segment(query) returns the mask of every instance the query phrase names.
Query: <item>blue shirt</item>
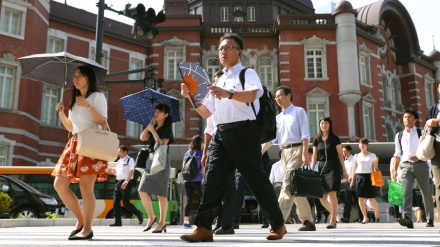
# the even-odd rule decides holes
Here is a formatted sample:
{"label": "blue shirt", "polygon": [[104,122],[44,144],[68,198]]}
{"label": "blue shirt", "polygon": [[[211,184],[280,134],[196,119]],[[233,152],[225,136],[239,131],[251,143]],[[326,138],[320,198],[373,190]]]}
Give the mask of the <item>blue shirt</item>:
{"label": "blue shirt", "polygon": [[284,145],[300,143],[304,140],[310,140],[310,137],[308,125],[308,118],[306,113],[304,109],[300,107],[297,107],[292,104],[276,116],[277,128],[276,138],[273,142],[277,141],[281,149]]}

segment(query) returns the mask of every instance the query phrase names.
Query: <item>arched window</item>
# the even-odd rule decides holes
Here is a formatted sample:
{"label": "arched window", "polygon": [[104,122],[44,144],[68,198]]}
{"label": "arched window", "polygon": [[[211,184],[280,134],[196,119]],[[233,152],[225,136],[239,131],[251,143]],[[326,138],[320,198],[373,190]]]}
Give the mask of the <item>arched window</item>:
{"label": "arched window", "polygon": [[208,59],[206,69],[210,77],[210,79],[212,79],[214,74],[218,71],[222,69],[221,65],[220,64],[219,59],[215,57]]}
{"label": "arched window", "polygon": [[386,76],[387,75],[382,74],[382,83],[383,89],[384,103],[386,108],[391,108],[391,103],[389,98],[388,89],[388,80]]}

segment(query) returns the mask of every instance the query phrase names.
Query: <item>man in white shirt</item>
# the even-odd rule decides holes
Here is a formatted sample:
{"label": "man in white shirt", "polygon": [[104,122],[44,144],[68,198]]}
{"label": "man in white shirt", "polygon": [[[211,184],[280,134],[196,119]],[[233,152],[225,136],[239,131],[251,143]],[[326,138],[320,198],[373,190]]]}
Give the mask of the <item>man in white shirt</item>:
{"label": "man in white shirt", "polygon": [[[344,207],[343,218],[339,219],[343,222],[348,223],[350,222],[350,218],[351,210],[354,205],[358,205],[358,198],[356,194],[356,191],[355,186],[351,187],[350,185],[352,177],[351,176],[353,171],[354,163],[354,157],[352,154],[352,149],[350,145],[345,145],[342,150],[343,155],[345,160],[344,161],[345,169],[349,176],[349,180],[345,182],[345,186],[344,195],[345,195],[344,202]],[[359,212],[361,216],[361,212],[359,211]]]}
{"label": "man in white shirt", "polygon": [[125,208],[125,209],[129,210],[132,214],[136,215],[139,221],[139,224],[142,224],[143,220],[143,215],[130,201],[131,191],[136,182],[133,179],[135,164],[134,159],[128,156],[128,149],[125,145],[121,145],[118,150],[119,159],[116,166],[115,170],[116,182],[114,192],[114,198],[113,207],[115,222],[108,226],[122,226],[121,215],[121,199]]}
{"label": "man in white shirt", "polygon": [[416,153],[419,142],[419,135],[415,124],[418,120],[418,114],[415,110],[406,109],[403,116],[403,123],[405,127],[403,131],[396,134],[395,141],[394,166],[392,173],[392,179],[397,180],[397,170],[400,164],[401,174],[401,180],[404,193],[402,212],[402,217],[398,219],[399,224],[408,228],[415,228],[412,220],[413,192],[414,180],[417,179],[422,194],[426,212],[427,223],[426,227],[434,227],[434,216],[433,203],[429,177],[429,168],[426,162],[418,159]]}
{"label": "man in white shirt", "polygon": [[[272,230],[265,238],[269,240],[282,239],[286,232],[283,217],[277,202],[274,190],[263,170],[261,149],[257,127],[255,123],[256,116],[249,102],[253,102],[256,112],[260,110],[259,99],[263,93],[262,85],[256,72],[252,69],[246,69],[244,89],[239,78],[240,72],[243,68],[240,62],[240,57],[243,52],[243,40],[236,34],[227,33],[220,38],[219,50],[219,59],[224,68],[224,74],[214,86],[209,86],[210,92],[203,104],[195,109],[198,114],[205,118],[211,117],[217,130],[210,143],[208,150],[208,162],[203,185],[204,191],[202,197],[202,201],[194,219],[194,223],[198,228],[191,234],[181,235],[182,240],[190,242],[213,242],[212,228],[213,216],[213,211],[220,203],[226,187],[225,181],[234,173],[236,169],[240,172],[262,207],[265,213],[270,219]],[[181,95],[190,99],[188,87],[182,82],[181,87]]]}
{"label": "man in white shirt", "polygon": [[311,209],[306,197],[297,197],[291,195],[290,186],[290,172],[295,169],[302,168],[304,164],[309,164],[308,146],[310,137],[308,126],[308,119],[305,110],[292,104],[293,96],[290,88],[285,86],[279,86],[276,91],[275,99],[277,103],[283,111],[276,116],[277,128],[276,139],[271,142],[263,143],[262,152],[266,151],[272,144],[272,142],[277,142],[282,151],[281,158],[284,174],[283,184],[278,201],[283,214],[284,220],[288,220],[294,202],[297,208],[297,214],[303,225],[297,230],[302,231],[315,231],[316,229],[311,212]]}

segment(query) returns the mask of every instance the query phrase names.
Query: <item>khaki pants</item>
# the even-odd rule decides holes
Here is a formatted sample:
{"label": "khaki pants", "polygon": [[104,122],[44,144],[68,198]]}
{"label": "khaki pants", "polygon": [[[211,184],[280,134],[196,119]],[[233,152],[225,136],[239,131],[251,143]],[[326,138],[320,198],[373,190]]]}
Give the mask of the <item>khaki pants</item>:
{"label": "khaki pants", "polygon": [[290,171],[299,168],[303,167],[302,158],[302,146],[299,146],[291,148],[282,150],[281,161],[283,168],[285,176],[283,184],[280,195],[278,199],[279,205],[283,215],[284,220],[287,220],[290,212],[294,202],[297,207],[297,214],[302,223],[308,220],[313,223],[313,217],[312,219],[311,209],[306,197],[296,197],[291,195],[290,184]]}

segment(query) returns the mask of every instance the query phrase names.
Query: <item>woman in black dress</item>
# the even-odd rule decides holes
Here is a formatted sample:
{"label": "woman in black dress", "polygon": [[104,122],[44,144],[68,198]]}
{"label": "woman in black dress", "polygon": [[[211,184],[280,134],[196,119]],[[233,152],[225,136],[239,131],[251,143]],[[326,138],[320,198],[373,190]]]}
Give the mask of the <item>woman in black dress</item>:
{"label": "woman in black dress", "polygon": [[321,203],[330,213],[330,223],[327,227],[327,229],[336,228],[336,219],[338,207],[337,193],[340,189],[341,183],[341,169],[344,178],[348,179],[344,164],[344,159],[342,153],[342,146],[339,137],[332,132],[332,120],[328,117],[321,117],[319,124],[320,130],[313,142],[313,146],[312,169],[314,169],[317,161],[319,161],[319,170],[321,177],[324,194],[322,198],[320,198]]}

